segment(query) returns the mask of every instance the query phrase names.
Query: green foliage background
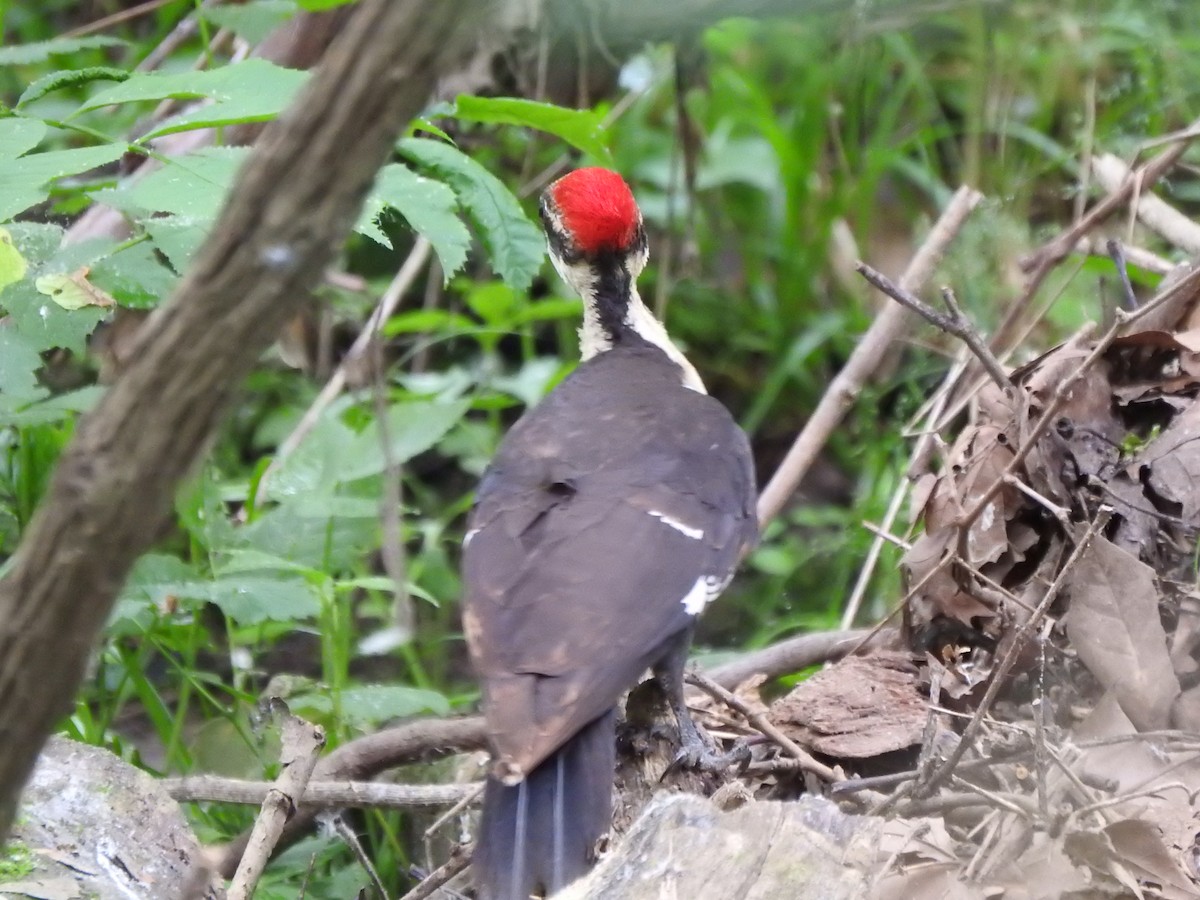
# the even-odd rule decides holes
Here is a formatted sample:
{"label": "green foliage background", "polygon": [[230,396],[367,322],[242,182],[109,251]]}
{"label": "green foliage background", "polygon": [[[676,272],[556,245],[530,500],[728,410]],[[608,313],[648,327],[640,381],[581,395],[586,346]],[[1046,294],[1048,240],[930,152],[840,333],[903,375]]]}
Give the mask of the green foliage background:
{"label": "green foliage background", "polygon": [[[1200,112],[1200,31],[1187,3],[1122,0],[961,0],[934,11],[721,22],[676,60],[670,47],[650,46],[624,66],[620,90],[592,108],[572,111],[522,98],[466,98],[432,107],[396,147],[341,258],[343,274],[318,288],[315,316],[340,352],[356,334],[419,235],[431,243],[438,263],[385,325],[387,375],[383,384],[360,383],[334,403],[295,452],[264,472],[321,387],[329,368],[297,369],[272,351],[249,381],[208,462],[179,496],[174,529],[135,569],[64,732],[111,748],[158,772],[209,770],[259,777],[274,758],[253,717],[261,693],[284,693],[295,710],[325,724],[335,744],[399,717],[469,710],[475,698],[457,625],[458,545],[473,486],[507,425],[572,368],[578,307],[542,265],[542,240],[533,220],[537,175],[565,162],[613,164],[632,182],[651,229],[653,261],[643,285],[712,387],[751,433],[764,481],[872,317],[875,301],[848,271],[854,255],[876,263],[905,258],[958,183],[970,183],[988,196],[941,273],[985,329],[1021,289],[1015,261],[1079,212],[1082,153],[1094,148],[1134,159],[1144,142],[1185,126]],[[179,0],[93,35],[69,33],[121,4],[50,1],[6,8],[0,67],[0,503],[0,567],[15,550],[77,420],[102,392],[114,321],[165,301],[212,223],[245,150],[223,144],[226,129],[275,117],[308,76],[252,58],[238,63],[205,48],[221,27],[252,43],[311,3],[271,0],[210,7]],[[730,649],[764,644],[802,629],[835,626],[871,537],[860,522],[879,519],[905,474],[905,422],[948,362],[926,333],[855,406],[798,503],[769,528],[762,546],[704,626],[702,645]],[[261,896],[290,896],[315,853],[307,897],[347,897],[363,878],[334,841],[316,837],[287,854]],[[1030,344],[1038,348],[1104,311],[1112,263],[1089,259],[1043,289],[1059,298]],[[398,591],[381,564],[380,500],[390,464],[402,464],[404,584]],[[400,885],[417,825],[406,817],[371,813],[362,822],[379,868]],[[66,240],[71,223],[97,204],[120,210],[130,227],[123,239]],[[199,15],[197,33],[151,74],[136,67],[185,15]],[[154,139],[202,127],[217,128],[217,145],[182,157],[164,157]],[[193,811],[204,837],[227,837],[248,822],[248,813],[198,805]],[[889,549],[867,596],[866,615],[876,618],[900,595]],[[63,279],[86,268],[86,282],[113,298],[119,310],[82,304]],[[1189,212],[1200,197],[1187,170],[1164,187],[1169,200]],[[681,130],[695,139],[694,192],[687,189]],[[162,164],[144,179],[123,175],[130,154]]]}

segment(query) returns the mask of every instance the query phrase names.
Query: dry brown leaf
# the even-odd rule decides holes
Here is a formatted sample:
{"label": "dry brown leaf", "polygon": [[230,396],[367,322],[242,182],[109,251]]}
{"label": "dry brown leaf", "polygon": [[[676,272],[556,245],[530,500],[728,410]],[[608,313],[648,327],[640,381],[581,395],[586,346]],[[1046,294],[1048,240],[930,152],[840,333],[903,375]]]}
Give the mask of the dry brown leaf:
{"label": "dry brown leaf", "polygon": [[1200,403],[1193,403],[1189,408],[1175,418],[1167,429],[1142,450],[1133,464],[1160,511],[1192,521],[1200,514]]}
{"label": "dry brown leaf", "polygon": [[[1001,429],[993,425],[983,425],[964,430],[949,454],[950,469],[940,478],[925,508],[926,531],[934,533],[953,527],[967,509],[973,508],[1001,477],[1014,455],[1010,441]],[[966,552],[969,562],[976,566],[997,561],[1008,547],[1007,522],[1024,503],[1016,489],[1006,484],[986,506],[967,531]]]}
{"label": "dry brown leaf", "polygon": [[1069,579],[1070,607],[1066,616],[1067,633],[1082,662],[1105,688],[1111,691],[1130,720],[1143,732],[1167,727],[1172,704],[1181,690],[1169,658],[1166,636],[1158,612],[1158,594],[1152,569],[1103,538],[1097,537],[1081,556]]}
{"label": "dry brown leaf", "polygon": [[866,759],[919,744],[927,716],[926,701],[918,689],[916,668],[907,654],[883,651],[860,657],[848,657],[807,679],[771,706],[768,717],[797,742],[837,759]]}
{"label": "dry brown leaf", "polygon": [[921,535],[900,561],[906,587],[912,587],[924,582],[922,587],[914,593],[904,609],[904,620],[908,634],[919,631],[941,616],[956,620],[969,627],[974,627],[973,619],[995,617],[995,610],[981,600],[962,590],[955,579],[950,566],[943,566],[940,570],[931,574],[948,550],[948,545],[954,534],[954,529],[944,529],[938,533]]}
{"label": "dry brown leaf", "polygon": [[1147,880],[1160,885],[1160,890],[1166,897],[1193,898],[1200,892],[1200,888],[1183,869],[1176,854],[1167,846],[1162,833],[1154,824],[1143,819],[1126,819],[1108,825],[1105,830],[1118,857],[1131,869]]}

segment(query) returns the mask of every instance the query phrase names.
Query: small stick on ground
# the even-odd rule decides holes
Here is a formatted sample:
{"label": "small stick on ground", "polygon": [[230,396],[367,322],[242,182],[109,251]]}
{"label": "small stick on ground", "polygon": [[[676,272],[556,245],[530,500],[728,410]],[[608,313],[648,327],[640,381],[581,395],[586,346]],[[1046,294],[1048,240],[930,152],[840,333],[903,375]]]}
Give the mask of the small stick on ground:
{"label": "small stick on ground", "polygon": [[724,703],[746,718],[750,725],[775,743],[791,756],[800,762],[802,769],[813,773],[829,782],[840,782],[844,777],[841,773],[819,762],[781,731],[762,714],[752,709],[744,701],[709,678],[694,672],[690,672],[684,675],[686,683],[696,686],[715,699]]}
{"label": "small stick on ground", "polygon": [[280,756],[282,771],[265,800],[251,833],[248,845],[228,890],[228,900],[249,900],[286,823],[294,812],[316,765],[318,755],[325,744],[325,734],[323,729],[290,714],[281,700],[271,699],[271,710],[282,719],[282,747]]}
{"label": "small stick on ground", "polygon": [[[368,807],[392,809],[406,809],[457,804],[472,797],[479,785],[475,783],[451,784],[397,784],[362,781],[323,781],[311,780],[297,806],[307,810],[347,807]],[[275,786],[272,782],[253,781],[208,775],[164,779],[164,787],[174,799],[181,802],[208,801],[260,805]]]}

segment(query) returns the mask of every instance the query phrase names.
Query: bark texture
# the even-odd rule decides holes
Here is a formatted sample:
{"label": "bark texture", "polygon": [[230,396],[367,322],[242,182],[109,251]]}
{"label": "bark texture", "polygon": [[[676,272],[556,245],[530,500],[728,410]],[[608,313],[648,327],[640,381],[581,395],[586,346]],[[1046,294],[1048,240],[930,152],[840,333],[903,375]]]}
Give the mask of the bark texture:
{"label": "bark texture", "polygon": [[131,566],[165,526],[177,485],[202,455],[241,381],[287,319],[296,313],[351,226],[375,174],[405,123],[421,110],[440,75],[452,69],[473,42],[491,8],[487,0],[432,4],[414,0],[366,0],[326,55],[319,72],[293,107],[264,133],[231,194],[231,199],[174,298],[151,317],[138,339],[128,369],[79,428],[0,588],[0,797],[0,841],[9,833],[20,790],[48,733],[69,708],[95,641]]}

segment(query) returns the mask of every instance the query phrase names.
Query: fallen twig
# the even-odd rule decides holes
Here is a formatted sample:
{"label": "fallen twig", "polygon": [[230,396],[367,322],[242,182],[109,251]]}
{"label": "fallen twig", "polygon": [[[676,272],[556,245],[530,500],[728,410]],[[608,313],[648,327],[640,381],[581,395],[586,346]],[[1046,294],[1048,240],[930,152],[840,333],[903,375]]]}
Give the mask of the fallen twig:
{"label": "fallen twig", "polygon": [[725,704],[743,716],[752,726],[799,762],[802,769],[813,773],[829,782],[840,782],[844,777],[841,773],[819,762],[781,731],[761,713],[754,710],[740,698],[711,679],[695,672],[685,674],[686,682],[697,687],[715,699]]}
{"label": "fallen twig", "polygon": [[314,770],[319,753],[326,743],[323,729],[290,714],[281,700],[273,699],[271,703],[273,712],[282,717],[281,773],[267,793],[249,838],[246,851],[242,857],[227,893],[229,900],[249,900],[288,819],[292,816]]}
{"label": "fallen twig", "polygon": [[[1133,209],[1137,217],[1149,228],[1175,246],[1193,255],[1200,254],[1200,225],[1154,194],[1139,190]],[[1135,175],[1124,161],[1112,154],[1103,154],[1092,159],[1092,169],[1099,183],[1106,191],[1116,192]]]}
{"label": "fallen twig", "polygon": [[[474,783],[434,784],[398,784],[364,781],[330,781],[313,779],[309,782],[303,796],[297,801],[297,807],[303,809],[324,809],[344,807],[369,807],[399,809],[457,804],[477,791],[478,785]],[[164,779],[164,787],[173,798],[181,802],[205,801],[260,805],[274,787],[272,782],[244,780],[208,775]]]}

